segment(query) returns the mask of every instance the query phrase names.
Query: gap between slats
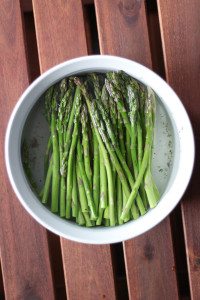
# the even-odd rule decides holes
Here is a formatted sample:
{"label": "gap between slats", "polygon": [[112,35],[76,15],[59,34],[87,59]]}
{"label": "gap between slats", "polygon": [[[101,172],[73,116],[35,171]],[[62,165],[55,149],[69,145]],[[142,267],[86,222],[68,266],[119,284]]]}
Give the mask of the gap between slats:
{"label": "gap between slats", "polygon": [[3,282],[2,271],[1,266],[1,262],[0,265],[0,299],[3,300],[5,299],[4,287]]}

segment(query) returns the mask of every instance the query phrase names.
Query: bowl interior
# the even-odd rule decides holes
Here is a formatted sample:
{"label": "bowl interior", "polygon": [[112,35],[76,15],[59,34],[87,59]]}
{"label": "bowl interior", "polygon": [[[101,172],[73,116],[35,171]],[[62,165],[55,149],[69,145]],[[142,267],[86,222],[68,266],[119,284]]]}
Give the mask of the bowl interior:
{"label": "bowl interior", "polygon": [[[171,175],[174,157],[174,131],[170,117],[159,97],[157,95],[156,119],[155,124],[154,139],[152,169],[152,173],[158,188],[161,196],[164,194],[167,189],[170,178]],[[28,115],[23,129],[22,138],[22,145],[25,140],[29,150],[30,166],[32,173],[33,181],[40,191],[42,189],[44,182],[44,157],[48,140],[50,134],[49,127],[45,118],[45,114],[44,95],[42,95],[35,104]]]}

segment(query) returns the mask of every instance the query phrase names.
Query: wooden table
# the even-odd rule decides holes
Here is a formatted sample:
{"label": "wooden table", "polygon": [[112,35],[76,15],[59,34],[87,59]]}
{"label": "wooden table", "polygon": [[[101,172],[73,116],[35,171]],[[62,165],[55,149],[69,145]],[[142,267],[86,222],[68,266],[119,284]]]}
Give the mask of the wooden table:
{"label": "wooden table", "polygon": [[[200,148],[199,129],[200,123],[200,0],[149,0],[145,2],[138,0],[98,0],[92,1],[70,0],[34,0],[30,1],[8,0],[0,0],[0,79],[1,161],[0,176],[1,180],[0,209],[0,244],[1,254],[0,299],[66,299],[72,300],[87,299],[159,299],[200,299],[200,198],[199,193],[200,175],[199,152]],[[20,205],[13,192],[7,178],[4,161],[4,135],[9,116],[19,96],[34,78],[52,66],[71,58],[94,53],[117,55],[135,60],[151,68],[167,80],[181,98],[191,118],[196,138],[196,160],[194,173],[189,187],[181,203],[172,214],[160,224],[146,234],[126,242],[112,245],[96,246],[83,245],[60,238],[49,232],[35,222]]]}

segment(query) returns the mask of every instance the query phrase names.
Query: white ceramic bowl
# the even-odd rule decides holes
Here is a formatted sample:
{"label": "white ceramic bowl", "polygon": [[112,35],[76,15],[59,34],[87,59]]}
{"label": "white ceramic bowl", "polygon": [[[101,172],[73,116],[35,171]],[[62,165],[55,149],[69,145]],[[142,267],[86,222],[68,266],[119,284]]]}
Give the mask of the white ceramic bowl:
{"label": "white ceramic bowl", "polygon": [[[6,134],[5,149],[5,156],[8,175],[13,188],[19,200],[24,207],[38,222],[51,231],[65,238],[84,243],[100,244],[113,243],[133,238],[145,232],[153,227],[163,220],[174,208],[181,198],[187,186],[191,176],[194,160],[194,140],[191,125],[187,114],[179,98],[166,82],[153,72],[147,68],[133,61],[118,57],[110,56],[87,56],[67,61],[54,67],[43,74],[29,86],[20,98],[15,107],[10,118]],[[158,96],[157,114],[155,130],[154,147],[153,173],[157,184],[161,194],[161,200],[157,206],[135,221],[131,221],[123,225],[111,228],[107,227],[87,228],[79,226],[73,222],[62,219],[58,216],[53,214],[44,206],[40,202],[32,191],[28,183],[23,170],[21,159],[21,146],[22,136],[25,136],[31,142],[36,137],[37,148],[32,147],[33,162],[36,156],[36,162],[33,163],[33,169],[36,175],[35,180],[39,183],[42,177],[41,159],[45,146],[47,138],[47,127],[46,122],[42,114],[42,101],[37,101],[47,88],[64,77],[74,74],[94,71],[103,72],[108,70],[122,70],[129,74],[143,83],[152,87]]]}

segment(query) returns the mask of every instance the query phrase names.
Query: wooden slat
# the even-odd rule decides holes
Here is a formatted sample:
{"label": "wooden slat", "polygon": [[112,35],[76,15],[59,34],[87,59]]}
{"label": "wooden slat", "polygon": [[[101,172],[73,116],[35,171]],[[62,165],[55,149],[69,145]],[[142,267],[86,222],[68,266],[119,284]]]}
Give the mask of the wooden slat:
{"label": "wooden slat", "polygon": [[200,230],[200,217],[199,219],[200,205],[199,187],[200,177],[200,144],[199,131],[200,109],[199,103],[200,95],[200,57],[199,53],[200,45],[200,5],[199,0],[183,1],[167,1],[158,1],[159,14],[162,32],[162,39],[164,51],[165,65],[168,82],[175,90],[182,100],[191,118],[194,130],[196,141],[196,159],[194,173],[190,185],[182,203],[182,211],[184,226],[190,283],[191,295],[192,299],[200,299],[200,238],[199,234]]}
{"label": "wooden slat", "polygon": [[54,299],[54,293],[49,258],[46,230],[36,223],[25,211],[19,203],[14,194],[7,178],[4,162],[4,139],[7,122],[12,109],[18,98],[23,91],[29,84],[28,77],[26,58],[23,36],[21,16],[19,1],[13,0],[0,0],[0,73],[1,73],[0,80],[0,98],[1,104],[0,117],[1,121],[0,134],[1,143],[0,152],[1,159],[0,164],[1,195],[0,224],[0,236],[1,258],[3,277],[6,299]]}
{"label": "wooden slat", "polygon": [[139,62],[146,65],[146,66],[151,67],[151,57],[148,38],[148,32],[147,28],[146,17],[144,17],[145,11],[144,5],[143,1],[139,1],[123,0],[124,1],[107,0],[103,1],[99,0],[95,0],[95,4],[97,21],[99,38],[100,48],[102,54],[111,54],[137,60]]}
{"label": "wooden slat", "polygon": [[[36,32],[39,49],[39,54],[40,64],[42,72],[46,70],[53,65],[68,59],[87,54],[87,48],[84,27],[82,4],[80,0],[76,1],[72,0],[55,2],[54,0],[43,1],[33,0],[33,8],[36,26]],[[95,247],[87,245],[83,245],[66,240],[61,239],[61,244],[68,300],[75,299],[98,299],[101,294],[108,299],[115,299],[115,291],[111,258],[110,246]],[[97,268],[102,271],[97,272]]]}
{"label": "wooden slat", "polygon": [[[129,295],[131,299],[178,299],[178,295],[175,268],[171,231],[169,218],[166,218],[162,223],[147,233],[141,236],[124,243],[124,249]],[[143,1],[130,1],[126,0],[122,1],[108,0],[103,1],[99,0],[95,0],[95,6],[96,10],[101,52],[126,57],[137,61],[147,66],[151,67],[151,59],[145,9]]]}
{"label": "wooden slat", "polygon": [[51,1],[44,0],[46,1],[33,0],[33,8],[35,20],[36,31],[39,55],[40,66],[41,72],[43,72],[54,65],[78,56],[87,54],[87,47],[86,43],[81,0],[73,1],[71,0],[67,1],[61,0],[57,1],[49,0]]}
{"label": "wooden slat", "polygon": [[111,252],[109,246],[102,245],[98,246],[94,245],[83,245],[73,242],[64,242],[62,248],[63,252],[63,256],[65,260],[65,269],[67,280],[67,298],[76,300],[77,299],[91,300],[96,299],[110,299],[114,300],[116,298],[115,293],[113,277],[112,265]]}

